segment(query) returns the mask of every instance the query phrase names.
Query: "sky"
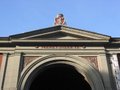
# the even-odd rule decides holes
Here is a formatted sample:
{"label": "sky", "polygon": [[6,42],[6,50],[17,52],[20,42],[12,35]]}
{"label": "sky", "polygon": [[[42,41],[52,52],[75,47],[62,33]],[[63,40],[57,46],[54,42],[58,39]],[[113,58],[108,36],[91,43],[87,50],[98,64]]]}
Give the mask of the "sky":
{"label": "sky", "polygon": [[5,37],[16,34],[27,32],[39,29],[55,26],[53,25],[54,21],[55,16],[60,13],[64,14],[64,17],[67,23],[67,26],[80,29],[86,30],[103,34],[108,35],[114,37],[120,37],[120,0],[0,0],[0,37]]}

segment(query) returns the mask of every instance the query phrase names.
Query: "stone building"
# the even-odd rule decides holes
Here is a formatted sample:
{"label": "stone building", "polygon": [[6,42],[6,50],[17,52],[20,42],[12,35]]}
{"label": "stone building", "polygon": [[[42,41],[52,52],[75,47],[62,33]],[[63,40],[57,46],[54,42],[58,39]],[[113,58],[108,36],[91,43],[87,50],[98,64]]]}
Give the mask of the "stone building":
{"label": "stone building", "polygon": [[1,37],[0,40],[0,90],[120,90],[120,72],[119,68],[120,58],[120,38],[114,38],[110,36],[105,35],[89,31],[74,28],[66,26],[65,26],[61,24],[55,26],[37,30],[9,36],[10,37]]}

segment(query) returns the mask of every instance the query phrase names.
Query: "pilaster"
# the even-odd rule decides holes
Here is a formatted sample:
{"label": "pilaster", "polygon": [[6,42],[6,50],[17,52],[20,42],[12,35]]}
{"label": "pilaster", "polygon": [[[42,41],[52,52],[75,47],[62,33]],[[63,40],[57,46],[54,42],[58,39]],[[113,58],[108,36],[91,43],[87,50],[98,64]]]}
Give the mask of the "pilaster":
{"label": "pilaster", "polygon": [[110,70],[109,65],[110,64],[109,61],[108,61],[105,53],[100,53],[99,56],[98,63],[99,67],[99,71],[100,71],[103,81],[104,82],[105,90],[112,90],[111,86],[112,88],[110,80],[110,76],[109,73],[110,75],[109,68]]}
{"label": "pilaster", "polygon": [[6,71],[5,79],[4,86],[4,90],[17,90],[17,85],[19,74],[20,63],[21,57],[21,53],[17,53],[9,55],[8,60]]}

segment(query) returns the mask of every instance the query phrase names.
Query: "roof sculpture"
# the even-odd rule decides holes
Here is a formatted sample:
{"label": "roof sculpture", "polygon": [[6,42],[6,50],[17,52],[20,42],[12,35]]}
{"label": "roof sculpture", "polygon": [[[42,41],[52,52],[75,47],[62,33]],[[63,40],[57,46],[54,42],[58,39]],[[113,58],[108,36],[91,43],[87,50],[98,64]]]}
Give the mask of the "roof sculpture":
{"label": "roof sculpture", "polygon": [[54,23],[55,27],[57,25],[66,25],[66,20],[65,22],[64,15],[62,14],[58,14],[55,18]]}

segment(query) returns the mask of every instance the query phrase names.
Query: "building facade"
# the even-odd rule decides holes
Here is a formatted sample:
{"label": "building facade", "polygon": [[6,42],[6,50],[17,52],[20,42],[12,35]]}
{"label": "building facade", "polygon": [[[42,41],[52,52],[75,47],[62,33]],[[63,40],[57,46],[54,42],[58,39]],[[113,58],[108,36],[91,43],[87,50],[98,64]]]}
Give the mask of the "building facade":
{"label": "building facade", "polygon": [[120,38],[113,38],[113,37],[97,33],[65,26],[61,25],[57,25],[57,26],[50,27],[20,34],[12,35],[8,37],[1,37],[0,40],[0,90],[57,90],[74,90],[78,89],[83,90],[120,90],[120,72],[119,68],[120,58]]}

